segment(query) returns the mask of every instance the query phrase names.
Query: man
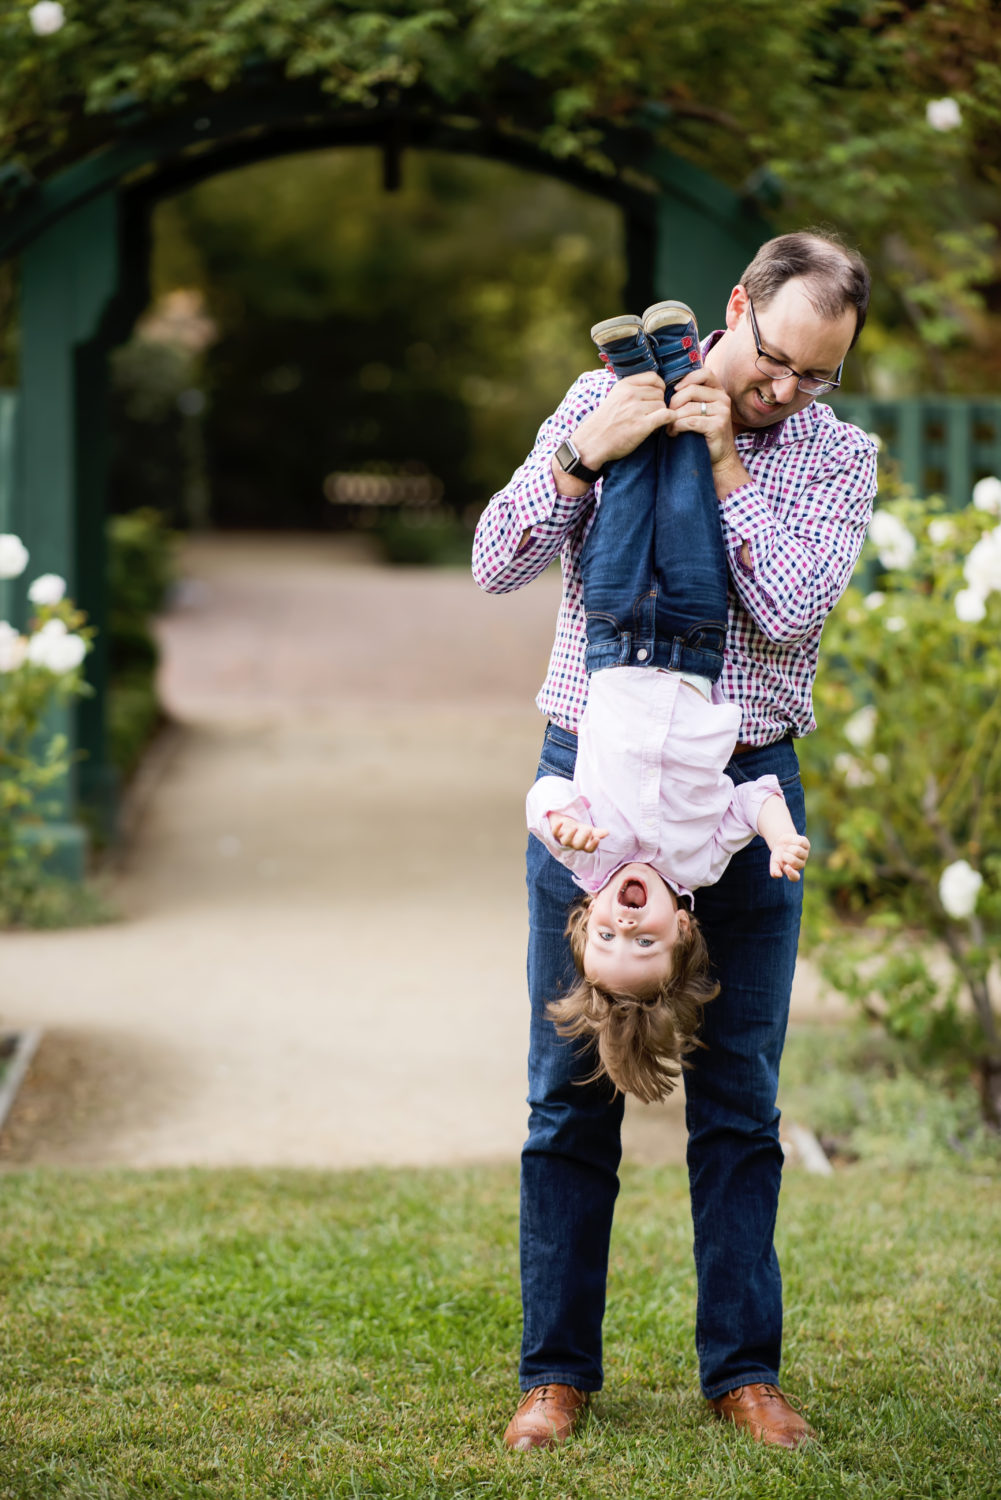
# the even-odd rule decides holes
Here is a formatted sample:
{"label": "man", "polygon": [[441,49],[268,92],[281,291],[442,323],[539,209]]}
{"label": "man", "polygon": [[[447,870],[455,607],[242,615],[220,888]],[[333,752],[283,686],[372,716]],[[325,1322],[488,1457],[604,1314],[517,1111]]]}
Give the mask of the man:
{"label": "man", "polygon": [[[688,374],[665,406],[663,381],[647,372],[616,382],[608,372],[585,373],[542,427],[532,453],[482,515],[474,544],[473,575],[488,592],[506,592],[532,581],[560,551],[564,585],[550,669],[536,702],[549,717],[539,774],[572,775],[577,726],[587,693],[578,562],[606,464],[630,452],[654,429],[702,433],[708,445],[731,578],[723,689],[742,709],[742,728],[728,774],[737,782],[777,774],[799,833],[805,832],[805,810],[793,740],[813,730],[812,690],[822,623],[847,585],[864,540],[875,492],[875,446],[869,437],[814,401],[839,385],[843,362],[864,325],[870,282],[863,260],[832,237],[802,232],[766,242],[729,296],[724,327],[703,344],[704,367]],[[766,1443],[796,1448],[814,1434],[778,1388],[782,1324],[781,1279],[773,1242],[782,1164],[776,1096],[799,932],[803,885],[768,879],[768,850],[758,838],[734,858],[720,883],[699,893],[698,910],[721,991],[703,1015],[704,1049],[685,1076],[689,1171],[698,1293],[696,1336],[702,1390],[714,1412]],[[564,927],[577,891],[565,869],[529,839],[530,1130],[522,1157],[521,1260],[524,1325],[520,1379],[524,1395],[504,1438],[516,1450],[555,1445],[570,1436],[602,1382],[601,1332],[624,1100],[606,1086],[581,1084],[592,1064],[557,1035],[544,1007],[574,979]]]}

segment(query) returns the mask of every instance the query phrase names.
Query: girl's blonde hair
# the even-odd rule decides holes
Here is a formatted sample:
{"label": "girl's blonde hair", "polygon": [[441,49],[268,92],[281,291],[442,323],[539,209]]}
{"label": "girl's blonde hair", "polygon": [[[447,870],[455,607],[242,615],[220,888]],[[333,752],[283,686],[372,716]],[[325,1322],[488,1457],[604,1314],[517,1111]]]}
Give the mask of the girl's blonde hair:
{"label": "girl's blonde hair", "polygon": [[672,969],[655,992],[643,998],[615,993],[587,979],[582,971],[590,903],[589,897],[571,909],[566,930],[580,980],[566,995],[548,1004],[547,1012],[562,1036],[582,1039],[597,1052],[596,1067],[582,1082],[591,1083],[606,1075],[618,1091],[632,1094],[647,1103],[661,1100],[670,1094],[687,1063],[684,1056],[703,1045],[696,1037],[703,1007],[719,993],[719,984],[710,978],[708,949],[695,917],[691,916],[672,950]]}

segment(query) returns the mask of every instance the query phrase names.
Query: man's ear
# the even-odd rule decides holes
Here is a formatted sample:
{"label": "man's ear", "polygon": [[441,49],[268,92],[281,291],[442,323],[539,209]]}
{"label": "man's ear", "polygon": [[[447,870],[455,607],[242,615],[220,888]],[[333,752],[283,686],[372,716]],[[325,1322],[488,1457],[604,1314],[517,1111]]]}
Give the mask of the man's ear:
{"label": "man's ear", "polygon": [[747,310],[748,304],[748,297],[745,289],[742,284],[737,284],[731,292],[726,311],[726,325],[729,330],[734,330],[741,318]]}

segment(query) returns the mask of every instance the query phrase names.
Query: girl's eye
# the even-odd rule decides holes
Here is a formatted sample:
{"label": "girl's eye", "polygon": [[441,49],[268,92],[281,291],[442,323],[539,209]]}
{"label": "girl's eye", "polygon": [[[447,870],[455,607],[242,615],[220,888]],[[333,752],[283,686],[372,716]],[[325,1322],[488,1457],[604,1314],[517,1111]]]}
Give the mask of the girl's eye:
{"label": "girl's eye", "polygon": [[654,940],[649,937],[640,937],[635,940],[640,948],[647,948],[653,946]]}
{"label": "girl's eye", "polygon": [[609,929],[599,929],[598,934],[597,934],[600,939],[607,942],[613,940],[615,934]]}

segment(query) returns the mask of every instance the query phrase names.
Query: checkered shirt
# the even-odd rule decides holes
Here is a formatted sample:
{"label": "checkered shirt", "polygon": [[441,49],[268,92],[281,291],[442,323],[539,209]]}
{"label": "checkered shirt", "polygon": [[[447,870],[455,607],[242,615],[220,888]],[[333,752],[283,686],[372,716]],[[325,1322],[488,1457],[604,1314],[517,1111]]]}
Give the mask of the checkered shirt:
{"label": "checkered shirt", "polygon": [[[736,448],[752,482],[734,489],[720,504],[723,534],[730,565],[728,632],[720,686],[727,699],[742,705],[741,742],[764,747],[788,734],[801,737],[816,728],[811,697],[823,622],[847,586],[864,541],[876,488],[876,447],[868,433],[838,420],[829,406],[815,403],[770,428],[736,434]],[[533,450],[506,487],[493,497],[479,520],[473,547],[473,576],[480,587],[491,593],[511,592],[537,578],[559,553],[564,586],[548,673],[535,701],[541,712],[575,733],[587,698],[586,635],[578,560],[601,492],[601,479],[580,498],[559,495],[550,468],[553,454],[614,386],[613,373],[603,370],[583,374],[540,429]],[[747,568],[740,555],[742,544],[747,542],[752,564]],[[720,335],[716,332],[702,347],[706,353]],[[526,529],[532,533],[523,549],[518,546]]]}

